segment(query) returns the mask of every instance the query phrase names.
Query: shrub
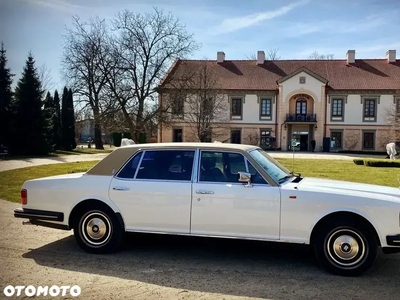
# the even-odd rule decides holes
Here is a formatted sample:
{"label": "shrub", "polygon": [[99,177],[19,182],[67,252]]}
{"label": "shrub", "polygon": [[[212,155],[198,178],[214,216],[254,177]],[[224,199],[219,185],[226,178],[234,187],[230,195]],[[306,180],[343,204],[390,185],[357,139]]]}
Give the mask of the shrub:
{"label": "shrub", "polygon": [[359,165],[364,165],[364,159],[353,159],[354,164]]}
{"label": "shrub", "polygon": [[365,159],[364,161],[364,165],[371,167],[379,167],[396,168],[400,168],[400,163],[399,161],[385,160],[381,160]]}

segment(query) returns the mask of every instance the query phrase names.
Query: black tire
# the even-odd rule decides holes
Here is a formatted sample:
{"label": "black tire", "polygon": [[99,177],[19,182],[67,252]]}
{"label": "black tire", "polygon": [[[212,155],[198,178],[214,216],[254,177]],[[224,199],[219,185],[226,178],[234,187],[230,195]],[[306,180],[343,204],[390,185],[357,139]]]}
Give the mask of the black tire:
{"label": "black tire", "polygon": [[96,206],[81,212],[74,224],[74,236],[79,246],[85,251],[90,253],[101,254],[115,252],[122,243],[124,235],[124,230],[114,212],[108,208],[100,206]]}
{"label": "black tire", "polygon": [[378,243],[374,235],[368,227],[364,223],[343,220],[345,221],[339,221],[331,222],[321,226],[318,231],[314,243],[315,253],[320,265],[332,274],[346,276],[359,276],[370,268],[375,261],[377,256]]}

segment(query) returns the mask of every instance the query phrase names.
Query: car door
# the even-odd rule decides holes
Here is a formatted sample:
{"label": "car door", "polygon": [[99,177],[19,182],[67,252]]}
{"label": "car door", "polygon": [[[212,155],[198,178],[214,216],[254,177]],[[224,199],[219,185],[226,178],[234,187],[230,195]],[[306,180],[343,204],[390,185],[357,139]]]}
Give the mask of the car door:
{"label": "car door", "polygon": [[[233,237],[268,239],[274,240],[279,239],[280,209],[280,188],[269,185],[241,153],[221,151],[201,151],[200,155],[197,180],[193,184],[191,230],[191,234]],[[243,183],[238,182],[238,171],[253,173],[253,183],[248,187]]]}
{"label": "car door", "polygon": [[119,207],[128,231],[145,231],[156,232],[189,233],[190,229],[191,185],[191,181],[195,150],[145,150],[132,157],[116,176],[112,180],[109,190],[110,199]]}

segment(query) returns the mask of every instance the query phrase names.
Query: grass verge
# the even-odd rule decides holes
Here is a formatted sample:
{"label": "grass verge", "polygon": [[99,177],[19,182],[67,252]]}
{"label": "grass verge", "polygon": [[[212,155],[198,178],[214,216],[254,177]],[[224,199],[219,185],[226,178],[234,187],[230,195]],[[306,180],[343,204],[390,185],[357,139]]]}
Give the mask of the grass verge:
{"label": "grass verge", "polygon": [[[296,159],[294,163],[294,171],[302,174],[302,176],[324,178],[375,184],[387,186],[398,187],[398,183],[397,178],[400,177],[400,168],[373,168],[362,165],[355,165],[352,160],[326,160]],[[83,172],[87,170],[94,165],[98,161],[87,161],[89,162],[67,163],[46,165],[6,171],[0,173],[0,198],[15,202],[19,202],[19,197],[20,189],[24,181],[36,178],[70,173]],[[277,159],[290,170],[293,168],[292,159]]]}

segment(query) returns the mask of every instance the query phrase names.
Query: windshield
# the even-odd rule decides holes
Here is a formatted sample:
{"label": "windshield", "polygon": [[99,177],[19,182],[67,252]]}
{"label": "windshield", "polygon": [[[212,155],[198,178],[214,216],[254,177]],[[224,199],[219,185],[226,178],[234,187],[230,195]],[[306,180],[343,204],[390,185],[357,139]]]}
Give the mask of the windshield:
{"label": "windshield", "polygon": [[273,180],[279,183],[282,183],[288,179],[292,177],[292,176],[289,171],[284,168],[281,164],[267,154],[264,150],[260,149],[257,149],[249,151],[250,156],[257,162],[260,167],[264,169]]}

